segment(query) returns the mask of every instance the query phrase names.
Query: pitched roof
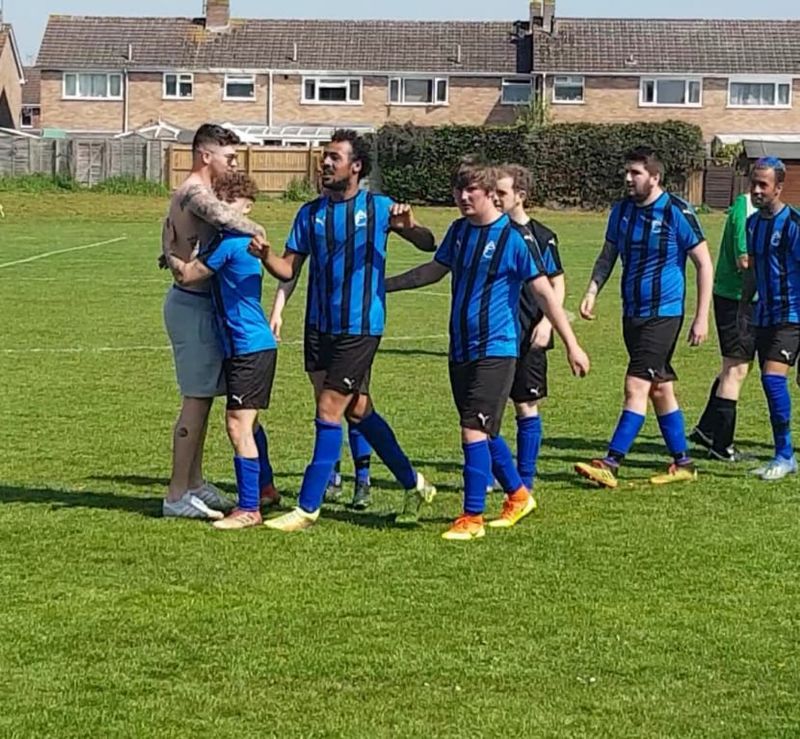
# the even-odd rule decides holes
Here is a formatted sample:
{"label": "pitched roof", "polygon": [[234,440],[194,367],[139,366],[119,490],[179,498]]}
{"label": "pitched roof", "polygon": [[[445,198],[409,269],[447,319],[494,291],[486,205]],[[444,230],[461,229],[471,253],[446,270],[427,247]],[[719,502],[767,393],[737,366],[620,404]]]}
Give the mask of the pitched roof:
{"label": "pitched roof", "polygon": [[643,73],[726,74],[746,73],[757,74],[793,74],[800,77],[800,20],[786,21],[617,19],[572,18],[556,18],[552,36],[537,28],[534,34],[534,72],[572,72],[576,73],[627,72],[636,75]]}
{"label": "pitched roof", "polygon": [[11,50],[17,69],[18,75],[20,80],[24,79],[24,72],[13,30],[12,24],[6,24],[0,23],[0,52],[1,54],[7,44],[11,44]]}
{"label": "pitched roof", "polygon": [[[136,69],[249,69],[428,72],[465,73],[517,73],[518,65],[529,70],[529,54],[521,47],[530,46],[530,38],[518,45],[511,40],[512,23],[499,22],[434,22],[232,19],[229,32],[206,32],[202,19],[155,17],[95,17],[50,15],[36,65],[48,70],[121,68],[131,43],[133,60],[129,67]],[[294,43],[297,47],[296,62],[294,58]]]}
{"label": "pitched roof", "polygon": [[40,104],[40,70],[35,67],[24,67],[25,82],[22,87],[22,105],[28,105],[35,106]]}

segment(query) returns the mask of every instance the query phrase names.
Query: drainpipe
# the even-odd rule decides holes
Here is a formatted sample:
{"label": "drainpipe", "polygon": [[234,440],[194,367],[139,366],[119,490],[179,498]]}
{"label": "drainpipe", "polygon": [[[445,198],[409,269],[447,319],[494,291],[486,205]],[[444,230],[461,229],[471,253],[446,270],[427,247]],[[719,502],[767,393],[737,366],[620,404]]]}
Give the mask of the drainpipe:
{"label": "drainpipe", "polygon": [[272,128],[273,122],[273,92],[274,74],[272,70],[269,70],[268,77],[268,83],[269,87],[268,98],[267,123],[268,127]]}
{"label": "drainpipe", "polygon": [[129,84],[128,71],[127,66],[123,69],[123,103],[124,107],[123,132],[127,133],[129,129]]}

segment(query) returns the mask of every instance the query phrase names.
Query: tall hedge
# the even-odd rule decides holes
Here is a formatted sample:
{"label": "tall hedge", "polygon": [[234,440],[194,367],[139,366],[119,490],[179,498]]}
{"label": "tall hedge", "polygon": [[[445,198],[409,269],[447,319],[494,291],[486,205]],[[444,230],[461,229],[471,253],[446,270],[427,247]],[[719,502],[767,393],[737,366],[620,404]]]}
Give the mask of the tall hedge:
{"label": "tall hedge", "polygon": [[452,203],[450,176],[464,155],[476,155],[493,162],[520,162],[531,168],[535,184],[530,198],[533,204],[563,207],[604,208],[623,194],[623,161],[625,152],[639,145],[649,145],[658,151],[665,164],[667,188],[680,190],[690,172],[702,166],[704,155],[702,132],[698,126],[670,120],[662,123],[608,124],[556,124],[530,129],[523,126],[500,127],[445,126],[436,128],[392,125],[383,126],[377,134],[377,151],[383,190],[404,201],[443,204]]}

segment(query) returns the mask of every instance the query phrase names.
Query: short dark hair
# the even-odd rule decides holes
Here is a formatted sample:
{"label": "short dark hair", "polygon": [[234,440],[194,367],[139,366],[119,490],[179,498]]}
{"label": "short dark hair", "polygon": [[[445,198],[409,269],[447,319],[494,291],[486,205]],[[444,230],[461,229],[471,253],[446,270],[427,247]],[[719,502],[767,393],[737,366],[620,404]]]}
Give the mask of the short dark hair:
{"label": "short dark hair", "polygon": [[197,152],[204,145],[211,144],[215,144],[219,146],[235,146],[240,144],[240,139],[238,135],[231,130],[215,124],[203,124],[197,130],[194,136],[192,146],[192,151]]}
{"label": "short dark hair", "polygon": [[336,129],[333,133],[331,139],[331,143],[339,143],[346,142],[350,143],[352,150],[352,154],[351,161],[357,162],[361,162],[361,170],[359,174],[359,180],[368,176],[372,167],[370,148],[369,144],[366,138],[358,134],[355,130],[349,129]]}
{"label": "short dark hair", "polygon": [[246,174],[242,172],[229,172],[218,178],[214,183],[214,191],[220,201],[231,203],[240,198],[255,201],[259,192],[259,188],[256,182]]}
{"label": "short dark hair", "polygon": [[648,146],[639,146],[627,152],[625,159],[625,163],[636,163],[643,164],[648,173],[653,176],[658,175],[663,179],[664,173],[663,163],[654,149]]}
{"label": "short dark hair", "polygon": [[511,178],[513,182],[513,187],[516,192],[524,192],[530,195],[533,184],[533,179],[531,171],[527,168],[521,165],[514,163],[501,165],[498,169],[498,180],[506,177]]}
{"label": "short dark hair", "polygon": [[489,166],[472,163],[463,163],[456,172],[453,178],[453,185],[454,189],[463,190],[472,185],[479,187],[487,192],[491,192],[495,190],[499,172],[496,168]]}
{"label": "short dark hair", "polygon": [[782,184],[785,182],[786,174],[786,167],[784,163],[780,158],[772,156],[766,156],[758,159],[754,164],[751,171],[771,169],[775,172],[775,180],[777,184]]}

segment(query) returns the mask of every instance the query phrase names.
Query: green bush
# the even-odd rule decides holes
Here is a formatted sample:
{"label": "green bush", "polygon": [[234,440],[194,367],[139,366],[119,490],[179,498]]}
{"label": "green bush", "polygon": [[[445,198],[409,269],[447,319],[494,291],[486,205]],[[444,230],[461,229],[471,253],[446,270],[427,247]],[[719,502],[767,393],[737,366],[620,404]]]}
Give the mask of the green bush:
{"label": "green bush", "polygon": [[171,193],[168,187],[160,183],[149,180],[127,176],[119,176],[109,178],[91,187],[91,191],[110,194],[133,195],[158,196],[167,196]]}
{"label": "green bush", "polygon": [[284,200],[292,202],[305,202],[315,199],[319,194],[309,179],[305,177],[303,178],[295,178],[290,181],[283,195]]}
{"label": "green bush", "polygon": [[63,192],[79,190],[79,184],[67,176],[60,175],[54,176],[43,174],[32,174],[30,175],[8,176],[9,175],[0,176],[0,191],[5,192],[39,193],[48,192]]}
{"label": "green bush", "polygon": [[705,155],[700,127],[679,122],[669,121],[664,123],[609,124],[560,124],[532,127],[521,125],[498,127],[445,126],[436,128],[390,125],[383,127],[377,134],[378,160],[384,189],[399,200],[443,204],[452,203],[450,177],[462,158],[470,154],[495,163],[518,162],[531,168],[535,186],[530,196],[532,204],[562,207],[604,208],[624,194],[623,169],[625,151],[640,145],[649,145],[656,149],[664,161],[666,187],[681,191],[690,172],[702,166]]}

